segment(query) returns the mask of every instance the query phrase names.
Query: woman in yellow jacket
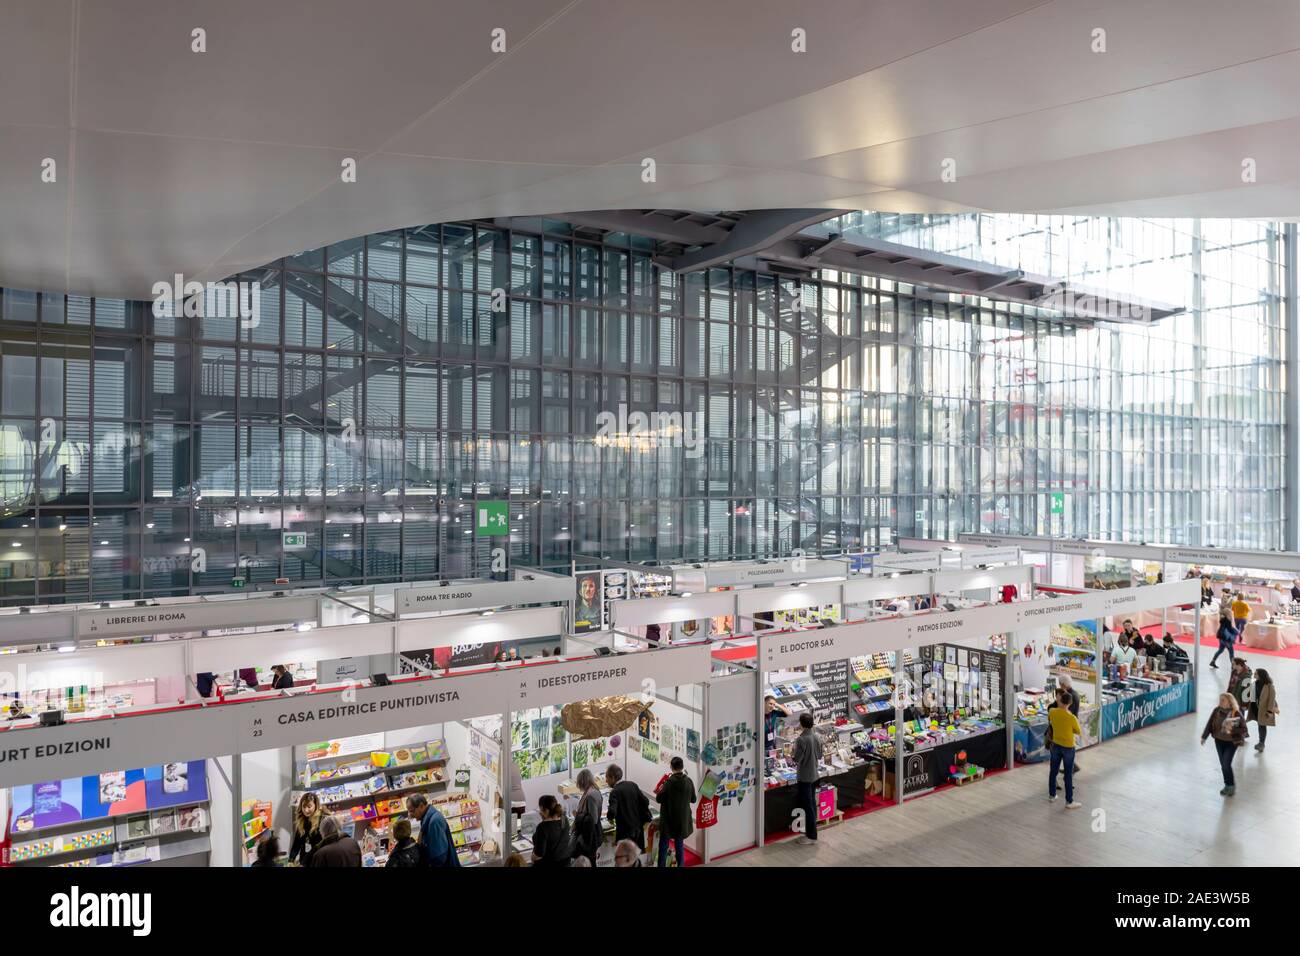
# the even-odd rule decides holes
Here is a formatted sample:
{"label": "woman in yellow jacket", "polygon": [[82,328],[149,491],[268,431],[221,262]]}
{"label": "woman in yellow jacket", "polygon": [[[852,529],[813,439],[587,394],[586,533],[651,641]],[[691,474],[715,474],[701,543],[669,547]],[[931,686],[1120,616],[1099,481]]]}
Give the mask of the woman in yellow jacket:
{"label": "woman in yellow jacket", "polygon": [[1230,605],[1240,641],[1244,643],[1246,626],[1249,620],[1251,609],[1250,605],[1245,601],[1243,593],[1239,591]]}

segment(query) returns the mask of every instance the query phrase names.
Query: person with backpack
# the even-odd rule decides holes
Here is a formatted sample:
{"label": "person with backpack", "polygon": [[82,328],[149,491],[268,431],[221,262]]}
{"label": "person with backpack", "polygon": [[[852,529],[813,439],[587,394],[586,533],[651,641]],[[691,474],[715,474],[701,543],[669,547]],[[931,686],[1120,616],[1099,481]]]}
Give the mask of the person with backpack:
{"label": "person with backpack", "polygon": [[1220,793],[1223,797],[1235,795],[1235,779],[1232,762],[1238,749],[1244,745],[1248,736],[1248,731],[1236,699],[1231,693],[1220,693],[1218,705],[1210,714],[1201,737],[1202,746],[1208,737],[1214,737],[1224,783]]}
{"label": "person with backpack", "polygon": [[660,784],[656,796],[660,805],[658,867],[664,867],[667,863],[668,847],[671,841],[674,845],[675,857],[678,868],[684,866],[685,841],[694,831],[692,807],[697,798],[693,782],[684,771],[684,763],[681,757],[674,756],[670,763],[671,773]]}
{"label": "person with backpack", "polygon": [[410,821],[406,819],[395,821],[392,826],[393,844],[384,867],[422,867],[427,866],[422,846],[413,839]]}
{"label": "person with backpack", "polygon": [[532,835],[533,850],[532,857],[532,866],[551,867],[569,867],[574,851],[574,837],[562,805],[554,796],[547,794],[539,798],[538,809],[541,818]]}
{"label": "person with backpack", "polygon": [[581,792],[578,808],[575,814],[573,828],[575,839],[574,855],[587,858],[592,866],[596,866],[598,852],[603,841],[602,816],[602,796],[596,784],[595,777],[591,770],[585,768],[577,774],[576,783]]}
{"label": "person with backpack", "polygon": [[635,782],[623,779],[623,769],[616,764],[611,764],[604,775],[610,789],[607,816],[615,825],[615,841],[631,840],[643,853],[645,849],[645,827],[652,819],[648,797]]}
{"label": "person with backpack", "polygon": [[1209,664],[1211,668],[1217,669],[1217,661],[1222,652],[1227,651],[1231,663],[1235,658],[1233,646],[1237,638],[1237,632],[1227,611],[1225,611],[1221,613],[1219,626],[1216,634],[1218,641],[1218,647]]}
{"label": "person with backpack", "polygon": [[1263,669],[1256,669],[1252,699],[1248,711],[1248,720],[1255,720],[1259,729],[1259,742],[1254,749],[1258,752],[1264,751],[1268,729],[1275,725],[1276,717],[1279,710],[1276,699],[1275,685],[1267,671]]}

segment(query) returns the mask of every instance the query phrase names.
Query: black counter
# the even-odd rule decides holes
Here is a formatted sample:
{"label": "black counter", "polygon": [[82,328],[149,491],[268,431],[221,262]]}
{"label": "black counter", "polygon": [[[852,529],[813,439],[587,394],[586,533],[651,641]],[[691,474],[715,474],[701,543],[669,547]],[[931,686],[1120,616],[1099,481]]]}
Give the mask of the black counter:
{"label": "black counter", "polygon": [[[794,782],[766,790],[764,798],[764,835],[790,831],[793,812],[798,805],[798,788]],[[821,777],[818,785],[830,784],[837,788],[837,808],[842,810],[865,805],[868,763],[838,773]]]}

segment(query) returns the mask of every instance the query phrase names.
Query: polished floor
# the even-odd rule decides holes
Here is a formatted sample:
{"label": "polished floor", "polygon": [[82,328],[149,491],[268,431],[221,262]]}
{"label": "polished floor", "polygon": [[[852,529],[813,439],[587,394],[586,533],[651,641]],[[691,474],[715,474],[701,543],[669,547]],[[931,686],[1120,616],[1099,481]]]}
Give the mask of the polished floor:
{"label": "polished floor", "polygon": [[991,865],[1020,866],[1211,866],[1290,865],[1300,863],[1300,743],[1295,716],[1300,705],[1300,661],[1245,654],[1252,666],[1263,666],[1275,680],[1281,712],[1262,755],[1254,750],[1258,728],[1251,723],[1252,740],[1236,757],[1237,792],[1231,799],[1220,796],[1222,781],[1212,742],[1198,743],[1204,717],[1227,682],[1226,657],[1217,671],[1206,668],[1198,692],[1200,717],[1191,715],[1128,734],[1081,752],[1076,797],[1085,807],[1066,811],[1063,796],[1052,804],[1046,799],[1047,765],[1021,767],[967,787],[952,788],[824,829],[815,847],[785,842],[727,857],[716,866],[858,866],[891,865],[940,866]]}

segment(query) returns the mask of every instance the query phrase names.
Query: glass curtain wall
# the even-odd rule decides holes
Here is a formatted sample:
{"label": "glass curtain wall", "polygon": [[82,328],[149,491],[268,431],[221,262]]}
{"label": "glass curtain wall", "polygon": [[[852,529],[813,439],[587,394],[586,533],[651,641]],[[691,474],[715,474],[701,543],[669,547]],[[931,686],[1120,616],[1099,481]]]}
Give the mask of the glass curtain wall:
{"label": "glass curtain wall", "polygon": [[[1188,312],[1149,327],[1076,324],[1034,307],[919,290],[874,277],[824,271],[805,281],[722,267],[677,276],[654,265],[655,241],[613,233],[593,241],[551,220],[512,230],[481,223],[452,223],[378,234],[303,253],[236,278],[258,291],[255,320],[155,316],[150,303],[0,290],[0,600],[11,603],[132,597],[227,589],[237,577],[257,583],[334,584],[487,574],[493,547],[506,545],[511,563],[566,568],[573,553],[662,562],[874,549],[905,535],[950,537],[962,532],[1048,534],[1262,548],[1282,545],[1283,364],[1279,235],[1271,224],[1212,222],[1141,226],[1137,220],[1092,220],[1119,235],[1159,235],[1167,273],[1186,277]],[[475,536],[474,504],[508,501],[509,538]],[[664,416],[649,437],[632,435],[638,413]],[[1184,303],[1154,285],[1143,297]]]}

